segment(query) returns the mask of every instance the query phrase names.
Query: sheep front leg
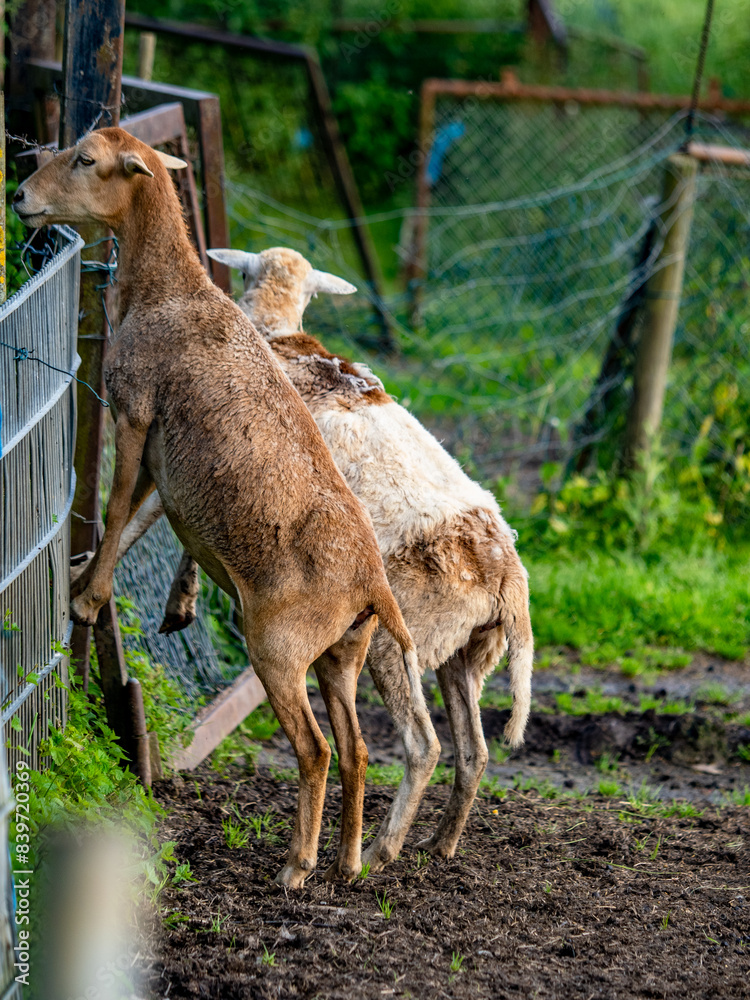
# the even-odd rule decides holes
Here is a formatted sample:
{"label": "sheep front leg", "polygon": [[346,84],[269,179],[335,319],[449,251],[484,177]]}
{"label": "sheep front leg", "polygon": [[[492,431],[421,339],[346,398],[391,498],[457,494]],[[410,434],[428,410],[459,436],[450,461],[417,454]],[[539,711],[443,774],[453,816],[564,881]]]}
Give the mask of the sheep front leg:
{"label": "sheep front leg", "polygon": [[[117,553],[117,564],[121,561],[129,550],[164,512],[158,493],[154,492],[155,486],[152,476],[145,467],[141,466],[131,501],[129,521],[122,533]],[[71,596],[75,597],[85,589],[93,569],[92,562],[96,552],[87,552],[72,558],[70,573]]]}
{"label": "sheep front leg", "polygon": [[112,489],[108,505],[106,526],[104,534],[95,554],[79,581],[82,591],[71,603],[71,616],[77,623],[88,626],[95,624],[100,608],[110,600],[112,593],[112,582],[120,538],[131,514],[131,505],[139,474],[148,428],[135,428],[121,412],[117,418],[115,438],[116,446],[116,459]]}

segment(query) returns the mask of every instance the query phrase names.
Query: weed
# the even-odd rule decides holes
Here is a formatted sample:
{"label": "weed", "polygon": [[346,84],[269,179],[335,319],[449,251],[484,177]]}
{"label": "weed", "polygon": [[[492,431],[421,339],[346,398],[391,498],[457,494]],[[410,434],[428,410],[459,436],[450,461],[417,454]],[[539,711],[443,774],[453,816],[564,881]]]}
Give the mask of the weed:
{"label": "weed", "polygon": [[488,748],[491,759],[498,764],[504,764],[510,758],[512,751],[503,741],[494,738],[490,743]]}
{"label": "weed", "polygon": [[725,686],[717,682],[713,682],[702,685],[695,694],[696,701],[708,704],[722,706],[728,706],[735,703],[740,699],[740,694],[729,692]]}
{"label": "weed", "polygon": [[376,898],[380,911],[386,919],[390,919],[393,909],[394,903],[387,897],[387,890],[384,891],[381,897],[376,891]]}
{"label": "weed", "polygon": [[479,703],[481,707],[491,707],[499,710],[503,710],[511,708],[513,703],[512,695],[491,689],[485,689],[480,698]]}
{"label": "weed", "polygon": [[560,763],[561,759],[561,752],[559,748],[555,748],[552,752],[551,757],[551,761],[556,764]]}
{"label": "weed", "polygon": [[516,790],[522,792],[535,791],[542,797],[546,799],[554,799],[560,797],[562,794],[559,789],[546,779],[538,779],[533,776],[525,779],[521,773],[513,777],[513,783]]}
{"label": "weed", "polygon": [[654,806],[654,815],[659,815],[665,817],[692,818],[699,817],[703,815],[704,810],[700,810],[690,802],[676,800],[670,803]]}
{"label": "weed", "polygon": [[362,867],[361,871],[358,876],[359,879],[363,880],[367,879],[368,875],[369,875],[371,866],[370,863],[365,863]]}
{"label": "weed", "polygon": [[210,918],[210,923],[207,932],[220,933],[228,918],[227,916],[222,917],[219,909],[216,914],[209,914]]}
{"label": "weed", "polygon": [[600,795],[608,797],[612,797],[620,794],[620,787],[617,781],[610,779],[603,779],[599,781],[598,789]]}
{"label": "weed", "polygon": [[263,966],[274,967],[276,964],[276,958],[275,953],[269,952],[265,944],[263,944],[263,953],[261,957],[261,963]]}
{"label": "weed", "polygon": [[429,785],[448,784],[453,784],[455,780],[455,769],[449,767],[443,763],[438,763],[429,781]]}
{"label": "weed", "polygon": [[659,835],[655,846],[653,850],[649,856],[649,860],[654,861],[658,854],[661,845],[662,839],[661,835]]}
{"label": "weed", "polygon": [[750,744],[739,744],[736,751],[737,755],[743,760],[750,763]]}
{"label": "weed", "polygon": [[249,843],[250,833],[247,824],[243,823],[236,823],[230,816],[222,820],[222,826],[227,847],[231,849],[238,849],[247,847]]}
{"label": "weed", "polygon": [[369,764],[367,770],[366,780],[373,785],[388,786],[398,785],[402,780],[404,773],[404,769],[402,765],[393,764],[391,765]]}
{"label": "weed", "polygon": [[419,869],[429,864],[431,857],[429,853],[425,851],[419,850],[417,854],[417,861],[416,865],[417,869]]}
{"label": "weed", "polygon": [[282,783],[289,783],[296,784],[299,779],[299,773],[297,768],[279,768],[272,765],[268,768],[272,778],[276,781]]}
{"label": "weed", "polygon": [[177,864],[173,879],[173,883],[176,885],[183,882],[194,883],[198,881],[192,873],[190,863],[186,861],[185,863]]}
{"label": "weed", "polygon": [[461,969],[464,962],[465,958],[460,952],[454,951],[451,958],[450,971],[453,973],[458,973]]}
{"label": "weed", "polygon": [[740,806],[750,806],[750,788],[746,786],[741,790],[733,790],[729,795],[729,800],[732,804]]}
{"label": "weed", "polygon": [[508,787],[502,784],[499,778],[483,775],[480,784],[480,794],[488,798],[496,798],[501,802],[507,797],[508,791]]}
{"label": "weed", "polygon": [[190,918],[178,910],[174,910],[163,919],[163,925],[166,929],[173,930],[177,928],[180,924],[188,922]]}
{"label": "weed", "polygon": [[262,840],[267,843],[272,844],[278,843],[281,839],[279,831],[286,829],[289,825],[287,821],[282,819],[276,818],[272,812],[268,811],[261,815],[255,815],[248,817],[247,822],[249,826],[254,832],[257,840]]}
{"label": "weed", "polygon": [[574,695],[570,692],[557,693],[555,697],[558,709],[566,714],[577,716],[579,715],[616,713],[623,714],[626,710],[626,706],[621,698],[614,696],[604,696],[599,689],[590,689],[583,697]]}
{"label": "weed", "polygon": [[618,769],[619,755],[606,752],[604,752],[595,762],[596,769],[603,774],[610,774],[615,773]]}
{"label": "weed", "polygon": [[670,742],[668,738],[656,733],[654,727],[649,727],[649,745],[645,757],[645,762],[648,763],[659,750],[669,745]]}
{"label": "weed", "polygon": [[334,819],[330,821],[329,826],[330,832],[324,848],[327,851],[331,844],[333,840],[336,831],[338,827],[338,819]]}
{"label": "weed", "polygon": [[545,894],[551,894],[552,889],[552,885],[550,882],[546,881],[543,886]]}
{"label": "weed", "polygon": [[669,912],[662,918],[661,923],[661,928],[665,930],[668,928],[670,916],[671,916],[671,911],[667,911]]}
{"label": "weed", "polygon": [[445,705],[441,690],[437,684],[433,684],[430,690],[430,694],[434,707],[440,709],[445,709]]}

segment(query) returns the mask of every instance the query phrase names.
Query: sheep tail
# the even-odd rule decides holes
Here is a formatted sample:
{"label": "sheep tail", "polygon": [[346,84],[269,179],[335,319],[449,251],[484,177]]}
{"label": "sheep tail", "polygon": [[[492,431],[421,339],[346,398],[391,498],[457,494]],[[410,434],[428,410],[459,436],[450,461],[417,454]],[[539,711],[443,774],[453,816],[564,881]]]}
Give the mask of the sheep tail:
{"label": "sheep tail", "polygon": [[508,642],[508,667],[510,678],[510,689],[513,699],[511,715],[504,731],[505,738],[511,747],[519,747],[524,741],[524,734],[530,711],[534,645],[528,605],[528,587],[524,572],[523,587],[513,588],[514,600],[512,605],[506,600],[505,610],[501,618]]}
{"label": "sheep tail", "polygon": [[399,607],[388,585],[386,583],[378,592],[373,604],[373,608],[379,619],[380,623],[390,634],[402,650],[403,661],[407,676],[413,705],[422,706],[424,699],[421,684],[421,672],[414,643],[405,623]]}

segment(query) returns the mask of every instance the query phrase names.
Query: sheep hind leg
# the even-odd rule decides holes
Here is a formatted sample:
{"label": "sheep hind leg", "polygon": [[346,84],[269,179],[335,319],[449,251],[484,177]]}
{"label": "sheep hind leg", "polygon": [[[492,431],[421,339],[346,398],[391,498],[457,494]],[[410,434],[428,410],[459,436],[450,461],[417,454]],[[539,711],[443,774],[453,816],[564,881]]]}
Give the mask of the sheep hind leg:
{"label": "sheep hind leg", "polygon": [[437,670],[437,676],[448,716],[454,748],[455,766],[455,779],[447,807],[433,835],[420,843],[418,847],[436,856],[447,858],[453,857],[484,773],[488,759],[488,753],[482,727],[479,701],[485,676],[497,662],[503,651],[505,641],[501,629],[480,638],[473,639]]}
{"label": "sheep hind leg", "polygon": [[307,665],[272,662],[266,662],[253,654],[252,645],[248,643],[254,668],[266,691],[270,704],[293,748],[298,761],[299,773],[298,807],[292,839],[286,863],[274,880],[278,884],[292,889],[301,888],[316,866],[327,775],[332,753],[313,715],[307,695],[306,682]]}
{"label": "sheep hind leg", "polygon": [[370,865],[370,870],[377,871],[396,858],[415,817],[421,800],[440,755],[440,746],[426,706],[421,688],[412,691],[402,660],[402,653],[389,637],[385,642],[378,642],[379,650],[371,653],[368,663],[372,677],[403,743],[405,751],[405,772],[389,810],[373,842],[363,854],[363,862]]}
{"label": "sheep hind leg", "polygon": [[372,619],[358,628],[348,630],[344,637],[319,658],[314,665],[335,739],[342,789],[342,813],[339,846],[336,859],[325,873],[326,880],[353,880],[361,871],[362,816],[368,755],[358,722],[355,703],[357,683],[377,619]]}

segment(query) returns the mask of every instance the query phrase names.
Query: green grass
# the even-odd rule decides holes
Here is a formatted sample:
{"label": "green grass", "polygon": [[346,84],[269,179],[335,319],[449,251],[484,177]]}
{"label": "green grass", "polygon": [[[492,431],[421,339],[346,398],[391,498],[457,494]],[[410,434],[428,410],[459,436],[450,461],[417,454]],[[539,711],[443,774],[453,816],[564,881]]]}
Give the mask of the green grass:
{"label": "green grass", "polygon": [[264,702],[248,716],[233,733],[224,739],[212,753],[210,759],[212,768],[223,775],[231,765],[242,765],[249,771],[253,772],[261,742],[269,740],[280,726],[269,704]]}
{"label": "green grass", "polygon": [[[733,659],[743,659],[750,644],[750,581],[744,560],[709,550],[701,556],[676,551],[665,551],[658,562],[650,564],[639,556],[621,557],[594,551],[571,560],[557,558],[555,554],[525,560],[530,574],[532,621],[538,646],[569,646],[592,653],[603,653],[612,662],[645,645],[707,651]],[[685,653],[664,657],[664,664],[684,663]],[[523,538],[518,545],[523,557]]]}

